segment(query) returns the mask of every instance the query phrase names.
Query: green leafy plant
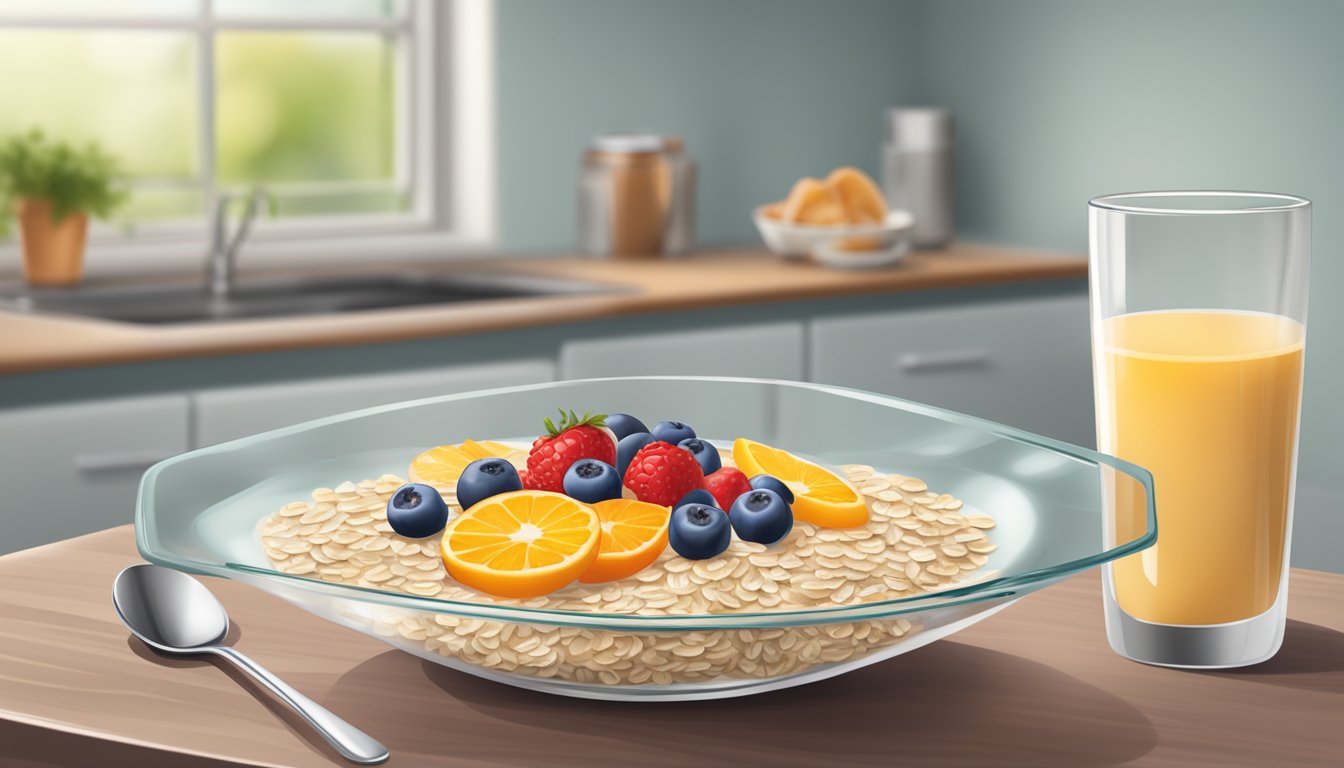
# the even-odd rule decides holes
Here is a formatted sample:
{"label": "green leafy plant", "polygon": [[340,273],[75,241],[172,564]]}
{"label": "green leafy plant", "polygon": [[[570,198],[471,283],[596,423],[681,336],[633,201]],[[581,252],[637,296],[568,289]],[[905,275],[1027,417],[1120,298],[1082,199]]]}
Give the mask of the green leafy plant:
{"label": "green leafy plant", "polygon": [[0,143],[0,235],[6,234],[16,202],[25,199],[39,199],[51,202],[53,220],[59,221],[73,213],[83,212],[97,218],[106,219],[125,203],[129,195],[116,159],[93,143],[79,147],[63,141],[49,139],[39,128],[15,135]]}

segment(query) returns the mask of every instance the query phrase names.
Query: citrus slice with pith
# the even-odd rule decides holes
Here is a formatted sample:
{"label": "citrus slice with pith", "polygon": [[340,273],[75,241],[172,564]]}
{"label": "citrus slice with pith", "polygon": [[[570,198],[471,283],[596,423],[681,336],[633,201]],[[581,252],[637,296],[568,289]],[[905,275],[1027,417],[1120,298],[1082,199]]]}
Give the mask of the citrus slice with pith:
{"label": "citrus slice with pith", "polygon": [[794,492],[795,498],[792,508],[795,518],[824,527],[845,528],[864,525],[868,519],[868,507],[857,491],[841,478],[823,467],[799,458],[783,450],[743,438],[739,438],[734,442],[733,455],[736,464],[746,475],[768,474],[784,482]]}
{"label": "citrus slice with pith", "polygon": [[465,440],[462,444],[438,446],[421,453],[411,461],[408,471],[408,479],[412,482],[417,482],[440,486],[454,487],[467,465],[479,459],[495,457],[513,458],[515,454],[522,455],[519,450],[498,442]]}
{"label": "citrus slice with pith", "polygon": [[639,572],[654,562],[668,545],[669,510],[663,506],[631,499],[615,499],[597,503],[593,506],[599,517],[602,534],[598,556],[590,567],[578,579],[585,583],[605,582],[625,578]]}
{"label": "citrus slice with pith", "polygon": [[598,555],[601,536],[599,517],[593,508],[564,495],[545,491],[522,490],[497,495],[481,501],[449,522],[445,529],[440,548],[445,567],[451,577],[465,585],[496,596],[521,598],[545,595],[570,583],[587,571]]}

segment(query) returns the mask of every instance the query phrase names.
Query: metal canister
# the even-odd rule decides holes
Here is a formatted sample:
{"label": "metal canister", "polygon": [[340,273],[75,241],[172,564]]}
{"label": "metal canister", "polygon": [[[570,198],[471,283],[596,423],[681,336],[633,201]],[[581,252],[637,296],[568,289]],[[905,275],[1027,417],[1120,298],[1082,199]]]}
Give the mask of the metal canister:
{"label": "metal canister", "polygon": [[916,247],[937,248],[950,242],[954,233],[953,126],[952,117],[946,110],[931,108],[892,108],[887,113],[887,140],[883,147],[883,190],[890,208],[908,210],[915,217],[910,239]]}
{"label": "metal canister", "polygon": [[689,252],[695,244],[695,163],[685,155],[683,141],[677,137],[642,134],[606,134],[595,137],[583,154],[578,191],[578,233],[580,250],[596,254],[636,258]]}

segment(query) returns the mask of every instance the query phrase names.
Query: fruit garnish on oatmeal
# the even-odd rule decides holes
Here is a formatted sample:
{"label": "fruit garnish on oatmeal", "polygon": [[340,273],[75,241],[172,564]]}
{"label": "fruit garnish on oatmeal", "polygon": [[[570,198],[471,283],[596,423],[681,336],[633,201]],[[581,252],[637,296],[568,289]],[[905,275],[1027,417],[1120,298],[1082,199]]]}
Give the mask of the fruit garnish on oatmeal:
{"label": "fruit garnish on oatmeal", "polygon": [[[406,483],[396,475],[314,490],[311,500],[289,503],[261,523],[261,546],[275,568],[292,575],[422,597],[557,611],[673,616],[783,612],[910,598],[992,577],[984,568],[996,546],[988,537],[993,518],[964,510],[962,500],[929,490],[921,480],[860,465],[828,466],[746,437],[728,441],[706,438],[684,420],[644,421],[628,414],[583,414],[565,410],[533,439],[478,440],[432,449],[412,459],[412,474],[434,466],[457,473],[454,483]],[[407,616],[392,630],[430,650],[488,668],[586,681],[602,672],[622,683],[700,681],[717,677],[762,677],[866,654],[920,629],[907,620],[863,620],[820,626],[698,632],[673,636],[645,632],[584,630],[537,624],[528,629],[540,656],[496,653],[489,643],[457,642],[491,623],[427,611]],[[651,665],[640,659],[642,644],[668,643],[668,664]],[[615,662],[601,661],[590,652],[596,644],[619,651]],[[795,636],[799,647],[818,646],[804,658],[784,652]],[[772,655],[768,661],[747,655],[764,640]],[[435,451],[451,460],[425,463]]]}

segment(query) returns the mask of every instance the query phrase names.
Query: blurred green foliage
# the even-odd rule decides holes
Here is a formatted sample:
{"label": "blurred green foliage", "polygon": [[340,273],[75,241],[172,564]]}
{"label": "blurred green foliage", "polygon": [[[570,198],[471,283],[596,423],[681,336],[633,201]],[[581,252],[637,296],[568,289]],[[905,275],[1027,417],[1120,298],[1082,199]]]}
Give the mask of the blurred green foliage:
{"label": "blurred green foliage", "polygon": [[387,39],[377,33],[229,32],[216,36],[217,78],[216,125],[218,175],[222,183],[348,181],[388,180],[393,174],[395,145],[394,94],[394,48]]}
{"label": "blurred green foliage", "polygon": [[58,222],[73,213],[84,212],[99,218],[107,218],[126,202],[128,195],[116,159],[92,143],[81,146],[49,139],[39,128],[0,141],[0,212],[0,231],[6,231],[14,204],[22,199],[41,199],[51,202],[53,218]]}
{"label": "blurred green foliage", "polygon": [[117,30],[112,31],[0,28],[0,106],[0,137],[25,130],[40,125],[49,135],[73,142],[94,141],[120,158],[132,178],[187,182],[199,175],[199,110],[196,99],[197,49],[192,34],[176,32]]}
{"label": "blurred green foliage", "polygon": [[[318,32],[285,30],[219,32],[215,39],[214,165],[217,186],[272,185],[279,198],[281,215],[313,215],[406,209],[410,202],[393,188],[399,127],[396,111],[398,45],[394,37],[378,31]],[[35,125],[70,142],[96,142],[120,158],[133,187],[127,213],[138,220],[200,216],[211,192],[203,187],[197,40],[193,33],[180,31],[0,29],[0,89],[0,138]],[[327,192],[348,183],[387,185],[387,192],[364,188]],[[285,184],[302,184],[302,191],[286,192]]]}

